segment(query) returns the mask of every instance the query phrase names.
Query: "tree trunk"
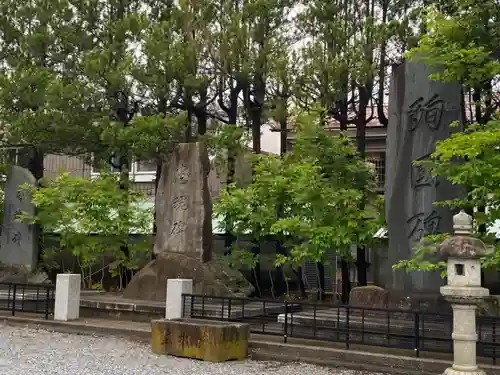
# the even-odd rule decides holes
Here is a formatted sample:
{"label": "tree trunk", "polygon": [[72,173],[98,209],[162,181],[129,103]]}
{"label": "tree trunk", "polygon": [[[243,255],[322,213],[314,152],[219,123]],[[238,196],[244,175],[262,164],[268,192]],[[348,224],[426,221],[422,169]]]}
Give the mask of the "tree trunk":
{"label": "tree trunk", "polygon": [[342,277],[341,281],[342,287],[341,299],[343,304],[348,304],[349,302],[349,295],[351,288],[349,276],[349,264],[345,259],[341,259],[341,273]]}
{"label": "tree trunk", "polygon": [[[239,83],[237,83],[231,88],[230,95],[230,102],[229,107],[225,106],[223,102],[223,89],[219,94],[219,105],[226,113],[228,117],[228,121],[230,125],[237,126],[238,108],[238,98],[241,91],[241,87]],[[230,148],[227,149],[227,167],[226,186],[228,186],[235,182],[236,164],[236,156],[234,151]],[[231,252],[231,247],[235,240],[233,235],[231,232],[228,223],[225,227],[224,243],[225,251],[225,255],[229,255]]]}
{"label": "tree trunk", "polygon": [[[356,124],[356,135],[357,151],[361,158],[366,159],[366,130],[367,108],[369,99],[368,96],[368,91],[364,88],[360,88],[360,107],[358,119],[358,124]],[[357,286],[367,286],[367,270],[368,266],[366,260],[366,248],[358,243],[356,254],[357,278]],[[364,202],[359,209],[364,210]],[[364,186],[360,188],[364,190]]]}
{"label": "tree trunk", "polygon": [[[282,159],[287,151],[287,121],[286,117],[281,119],[280,124],[280,156]],[[285,280],[284,279],[285,275],[284,275],[282,267],[276,267],[275,278],[274,284],[276,288],[276,294],[278,295],[282,294],[285,286],[284,284]],[[276,243],[276,254],[281,255],[286,255],[286,250],[283,245],[283,242],[280,238]],[[283,207],[282,206],[278,207],[277,214],[278,218],[282,216]]]}
{"label": "tree trunk", "polygon": [[325,264],[317,262],[319,263],[316,263],[318,274],[318,292],[317,299],[322,302],[325,298],[325,270],[324,265]]}

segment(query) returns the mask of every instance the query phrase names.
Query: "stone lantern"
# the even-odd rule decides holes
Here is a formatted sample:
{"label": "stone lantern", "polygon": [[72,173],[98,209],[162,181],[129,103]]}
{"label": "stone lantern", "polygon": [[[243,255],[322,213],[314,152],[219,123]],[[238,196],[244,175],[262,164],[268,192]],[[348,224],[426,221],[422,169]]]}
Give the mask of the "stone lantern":
{"label": "stone lantern", "polygon": [[479,239],[472,237],[473,218],[462,210],[453,219],[454,235],[443,242],[440,246],[439,250],[442,257],[447,260],[447,273],[448,283],[440,289],[442,295],[450,303],[453,310],[453,331],[452,335],[454,356],[453,366],[444,371],[446,375],[471,374],[485,374],[483,370],[478,368],[476,362],[476,345],[477,341],[476,326],[476,309],[478,304],[489,295],[489,290],[481,286],[481,271],[480,258],[488,254],[491,250]]}

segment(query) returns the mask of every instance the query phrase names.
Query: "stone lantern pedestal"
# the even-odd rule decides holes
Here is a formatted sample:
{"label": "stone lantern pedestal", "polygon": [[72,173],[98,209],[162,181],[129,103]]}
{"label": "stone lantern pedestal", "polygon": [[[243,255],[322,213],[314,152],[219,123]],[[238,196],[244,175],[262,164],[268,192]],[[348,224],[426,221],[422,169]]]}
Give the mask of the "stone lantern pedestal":
{"label": "stone lantern pedestal", "polygon": [[453,366],[445,370],[444,374],[448,375],[471,374],[481,375],[486,373],[477,367],[476,360],[476,345],[477,341],[476,324],[476,310],[479,303],[489,295],[489,290],[481,286],[481,270],[480,259],[490,251],[482,241],[472,236],[472,217],[463,211],[453,217],[454,235],[443,242],[439,248],[441,256],[447,260],[447,271],[448,283],[440,289],[441,293],[451,304],[453,311],[453,331],[452,335],[454,356]]}

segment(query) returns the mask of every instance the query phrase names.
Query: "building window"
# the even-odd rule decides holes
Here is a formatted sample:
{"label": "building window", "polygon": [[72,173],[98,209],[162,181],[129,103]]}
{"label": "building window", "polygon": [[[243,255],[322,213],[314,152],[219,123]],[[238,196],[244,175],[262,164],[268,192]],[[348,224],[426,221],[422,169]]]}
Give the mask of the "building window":
{"label": "building window", "polygon": [[382,190],[384,189],[385,181],[385,153],[378,153],[380,154],[373,155],[369,155],[368,160],[369,162],[373,164],[375,168],[376,178],[377,188],[378,190]]}
{"label": "building window", "polygon": [[152,173],[156,174],[157,167],[157,163],[154,161],[138,161],[134,163],[136,171],[136,173]]}
{"label": "building window", "polygon": [[[156,172],[157,166],[156,162],[152,161],[134,161],[131,165],[130,176],[131,180],[137,182],[154,182],[156,177]],[[97,175],[99,172],[95,165],[92,165],[91,171],[91,175]],[[106,165],[109,166],[111,172],[118,173],[120,170],[114,167],[109,163]],[[113,164],[118,165],[118,162],[113,161]]]}

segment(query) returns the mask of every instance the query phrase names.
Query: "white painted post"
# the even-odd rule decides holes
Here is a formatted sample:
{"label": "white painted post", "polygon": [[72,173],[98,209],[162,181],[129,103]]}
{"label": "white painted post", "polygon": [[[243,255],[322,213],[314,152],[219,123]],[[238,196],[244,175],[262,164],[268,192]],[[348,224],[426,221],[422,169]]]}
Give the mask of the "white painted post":
{"label": "white painted post", "polygon": [[58,274],[56,282],[56,294],[55,299],[54,320],[63,321],[75,320],[79,319],[80,300],[81,274]]}
{"label": "white painted post", "polygon": [[184,306],[182,295],[185,294],[192,294],[193,286],[193,281],[190,279],[168,279],[167,282],[166,309],[165,314],[165,318],[169,320],[179,319],[183,318]]}

